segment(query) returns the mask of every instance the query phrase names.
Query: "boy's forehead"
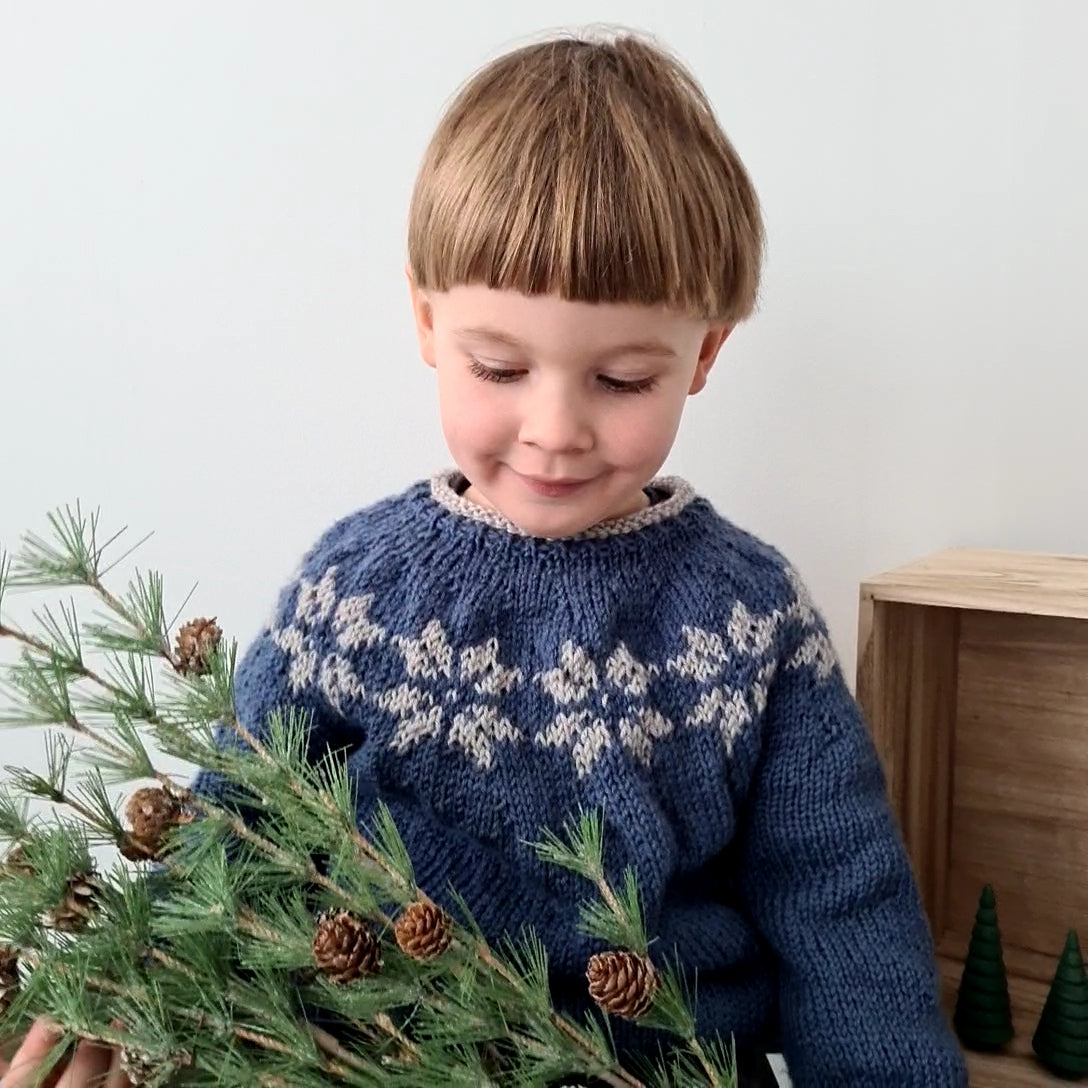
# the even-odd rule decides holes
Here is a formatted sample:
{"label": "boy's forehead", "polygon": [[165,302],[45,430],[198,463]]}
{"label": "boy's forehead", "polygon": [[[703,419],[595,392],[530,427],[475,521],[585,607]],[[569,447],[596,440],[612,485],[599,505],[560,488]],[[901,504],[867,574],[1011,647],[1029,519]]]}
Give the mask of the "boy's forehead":
{"label": "boy's forehead", "polygon": [[665,306],[634,303],[590,303],[565,299],[555,295],[527,295],[516,291],[492,289],[482,285],[464,285],[431,296],[436,320],[454,335],[467,340],[486,340],[516,346],[572,338],[608,342],[620,337],[648,353],[666,354],[675,350],[672,341],[689,333],[698,322],[693,318],[670,311]]}

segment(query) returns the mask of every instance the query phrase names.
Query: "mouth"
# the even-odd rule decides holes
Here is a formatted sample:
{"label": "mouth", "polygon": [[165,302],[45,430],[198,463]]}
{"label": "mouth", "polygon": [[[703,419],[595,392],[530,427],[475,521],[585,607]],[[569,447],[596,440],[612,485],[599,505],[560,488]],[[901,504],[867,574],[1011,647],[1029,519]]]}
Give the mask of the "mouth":
{"label": "mouth", "polygon": [[538,494],[546,497],[557,498],[564,497],[574,493],[589,483],[590,479],[562,478],[547,478],[522,475],[522,478],[529,488]]}

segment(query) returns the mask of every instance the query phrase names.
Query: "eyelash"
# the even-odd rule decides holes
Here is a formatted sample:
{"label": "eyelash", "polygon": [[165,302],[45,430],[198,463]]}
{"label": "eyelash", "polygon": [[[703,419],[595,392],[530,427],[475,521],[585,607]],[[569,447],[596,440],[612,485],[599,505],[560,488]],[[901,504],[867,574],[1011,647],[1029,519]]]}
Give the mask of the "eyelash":
{"label": "eyelash", "polygon": [[[607,391],[618,394],[641,394],[651,391],[656,384],[656,378],[647,378],[635,381],[625,382],[602,375],[599,380]],[[487,367],[474,357],[470,357],[469,371],[479,379],[504,384],[516,381],[519,375],[517,371]]]}

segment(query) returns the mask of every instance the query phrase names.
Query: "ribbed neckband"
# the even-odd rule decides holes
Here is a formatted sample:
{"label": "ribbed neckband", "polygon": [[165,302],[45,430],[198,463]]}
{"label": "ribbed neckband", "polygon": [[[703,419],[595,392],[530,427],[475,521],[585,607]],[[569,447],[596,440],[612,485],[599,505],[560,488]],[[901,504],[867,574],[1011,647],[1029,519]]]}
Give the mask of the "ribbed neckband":
{"label": "ribbed neckband", "polygon": [[[632,533],[674,517],[685,509],[695,497],[694,488],[680,477],[659,477],[650,482],[646,489],[661,492],[665,498],[635,513],[603,521],[565,539],[571,540],[600,539]],[[445,469],[433,475],[430,481],[430,489],[433,500],[453,513],[516,536],[530,535],[497,511],[483,507],[458,493],[457,484],[465,479],[458,469]]]}

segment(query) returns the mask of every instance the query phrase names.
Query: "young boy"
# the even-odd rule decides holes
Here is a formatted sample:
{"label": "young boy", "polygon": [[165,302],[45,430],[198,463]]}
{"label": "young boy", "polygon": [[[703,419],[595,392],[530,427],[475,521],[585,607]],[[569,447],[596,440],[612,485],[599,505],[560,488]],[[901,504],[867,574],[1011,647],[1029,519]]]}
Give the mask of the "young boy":
{"label": "young boy", "polygon": [[[599,946],[577,932],[578,905],[587,890],[577,877],[540,863],[527,845],[583,808],[603,812],[609,871],[636,868],[655,955],[679,958],[697,988],[699,1032],[734,1039],[747,1054],[783,1049],[797,1088],[966,1085],[964,1064],[939,1007],[931,942],[871,742],[819,617],[796,574],[777,552],[727,521],[680,479],[655,479],[672,445],[687,397],[703,389],[724,340],[755,306],[764,236],[755,192],[702,91],[681,64],[644,39],[627,35],[610,40],[554,39],[509,53],[478,72],[449,107],[424,157],[410,208],[408,277],[422,357],[436,371],[442,426],[457,468],[341,520],[318,541],[237,672],[237,712],[258,732],[271,710],[289,703],[313,713],[312,753],[344,750],[366,823],[380,799],[391,808],[423,887],[438,899],[455,886],[490,939],[531,924],[548,947],[555,1001],[574,1012],[587,1008],[586,963]],[[624,1051],[651,1050],[658,1040],[640,1028],[612,1022]]]}

